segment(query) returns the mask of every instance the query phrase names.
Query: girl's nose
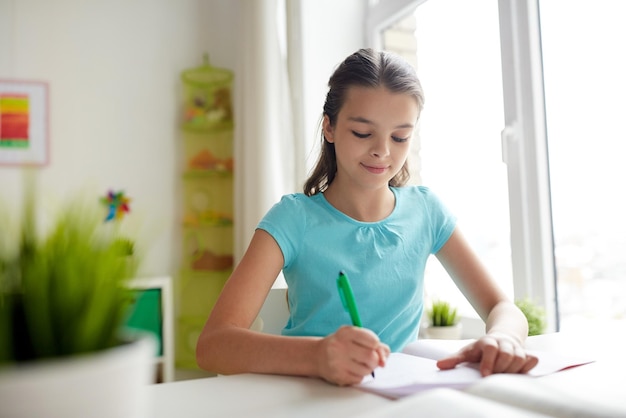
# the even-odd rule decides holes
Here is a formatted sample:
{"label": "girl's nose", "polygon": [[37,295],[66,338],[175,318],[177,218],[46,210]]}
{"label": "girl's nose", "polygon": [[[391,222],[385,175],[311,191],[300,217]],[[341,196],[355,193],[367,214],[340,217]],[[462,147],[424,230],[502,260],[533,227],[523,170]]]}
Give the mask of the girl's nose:
{"label": "girl's nose", "polygon": [[372,145],[371,154],[376,157],[381,158],[387,156],[389,153],[389,145],[388,141],[384,138],[379,138],[374,141]]}

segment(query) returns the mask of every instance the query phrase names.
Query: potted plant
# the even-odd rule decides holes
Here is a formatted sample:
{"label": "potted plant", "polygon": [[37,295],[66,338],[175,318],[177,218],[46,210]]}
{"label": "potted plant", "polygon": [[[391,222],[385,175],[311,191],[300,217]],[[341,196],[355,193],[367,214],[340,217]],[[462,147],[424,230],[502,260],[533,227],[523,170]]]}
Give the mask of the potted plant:
{"label": "potted plant", "polygon": [[23,209],[22,222],[9,223],[6,216],[0,216],[0,263],[0,403],[3,415],[14,417],[39,416],[53,417],[138,416],[143,408],[141,390],[151,379],[156,342],[148,336],[124,334],[123,325],[133,296],[127,282],[135,275],[136,264],[133,259],[133,241],[123,237],[103,223],[97,212],[74,200],[43,234],[35,226],[36,213],[32,192],[28,192]]}
{"label": "potted plant", "polygon": [[545,310],[526,297],[525,299],[519,299],[515,301],[516,306],[520,309],[527,319],[528,325],[528,336],[539,335],[544,333],[547,326],[547,323]]}
{"label": "potted plant", "polygon": [[431,305],[430,309],[427,311],[428,323],[425,329],[425,334],[426,338],[441,339],[460,339],[462,330],[457,313],[457,308],[452,306],[449,302],[442,300],[434,300]]}

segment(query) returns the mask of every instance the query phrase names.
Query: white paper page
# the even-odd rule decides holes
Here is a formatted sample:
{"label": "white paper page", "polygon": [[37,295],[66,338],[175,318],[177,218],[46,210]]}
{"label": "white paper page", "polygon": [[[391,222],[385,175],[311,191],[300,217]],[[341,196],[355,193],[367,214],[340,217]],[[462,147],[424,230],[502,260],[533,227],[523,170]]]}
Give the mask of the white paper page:
{"label": "white paper page", "polygon": [[574,367],[590,363],[596,361],[588,357],[577,357],[569,356],[558,353],[534,350],[528,350],[527,352],[538,357],[540,363],[528,372],[528,375],[537,377],[540,376],[544,376],[550,374],[572,367]]}
{"label": "white paper page", "polygon": [[404,398],[396,401],[392,404],[377,408],[359,418],[403,418],[426,417],[449,418],[545,418],[549,416],[474,396],[469,395],[461,391],[447,388],[440,388]]}
{"label": "white paper page", "polygon": [[458,388],[464,388],[482,378],[479,371],[472,367],[460,367],[450,370],[439,370],[434,360],[402,353],[392,353],[388,359],[386,366],[375,370],[376,377],[367,376],[357,388],[377,393],[392,398],[398,398],[428,389],[439,387]]}
{"label": "white paper page", "polygon": [[[528,376],[500,374],[488,377],[466,389],[466,393],[483,398],[506,403],[513,406],[555,417],[566,418],[626,418],[626,406],[621,408],[604,403],[596,402],[592,399],[573,393],[566,388],[561,388],[541,379],[536,379]],[[598,385],[603,382],[593,382]]]}
{"label": "white paper page", "polygon": [[[412,355],[437,360],[446,357],[455,353],[475,340],[471,339],[459,340],[446,340],[424,339],[408,344],[402,352]],[[528,350],[527,352],[538,357],[540,363],[527,374],[535,377],[548,375],[568,368],[590,363],[594,361],[592,358],[588,357],[564,355],[565,354],[538,350]]]}

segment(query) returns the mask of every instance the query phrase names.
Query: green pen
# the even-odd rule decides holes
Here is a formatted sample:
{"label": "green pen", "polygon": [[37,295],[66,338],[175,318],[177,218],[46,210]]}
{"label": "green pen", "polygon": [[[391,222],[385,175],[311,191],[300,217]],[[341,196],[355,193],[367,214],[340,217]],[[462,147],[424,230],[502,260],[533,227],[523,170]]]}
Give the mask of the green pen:
{"label": "green pen", "polygon": [[[346,274],[342,271],[340,271],[337,283],[339,294],[345,309],[349,312],[353,326],[362,327],[362,323],[360,317],[350,282]],[[373,378],[375,376],[373,370],[371,374]]]}
{"label": "green pen", "polygon": [[362,327],[362,323],[359,315],[358,310],[352,289],[350,282],[346,274],[342,271],[340,271],[339,276],[337,280],[337,284],[339,291],[340,296],[345,309],[349,312],[351,320],[353,325],[358,327]]}

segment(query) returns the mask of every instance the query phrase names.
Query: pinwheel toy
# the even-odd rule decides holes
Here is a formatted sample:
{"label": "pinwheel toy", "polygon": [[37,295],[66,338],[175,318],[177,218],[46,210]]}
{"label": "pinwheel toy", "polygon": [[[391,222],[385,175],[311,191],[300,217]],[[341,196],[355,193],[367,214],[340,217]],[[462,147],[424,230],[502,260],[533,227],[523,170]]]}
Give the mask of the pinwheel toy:
{"label": "pinwheel toy", "polygon": [[121,220],[125,214],[130,212],[130,208],[129,205],[130,199],[124,195],[123,190],[116,193],[110,190],[106,196],[100,199],[101,203],[108,207],[108,213],[105,222],[116,220]]}

